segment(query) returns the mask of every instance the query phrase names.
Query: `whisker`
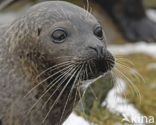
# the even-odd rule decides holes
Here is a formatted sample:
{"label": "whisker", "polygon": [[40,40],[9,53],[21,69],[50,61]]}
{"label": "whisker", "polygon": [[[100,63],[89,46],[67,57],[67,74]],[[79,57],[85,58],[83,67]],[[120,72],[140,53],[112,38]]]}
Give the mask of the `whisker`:
{"label": "whisker", "polygon": [[88,79],[88,75],[87,66],[88,66],[86,62],[85,68],[86,78],[87,79]]}
{"label": "whisker", "polygon": [[[58,81],[53,84],[53,85],[44,92],[43,91],[44,95],[43,93],[41,97],[40,95],[40,97],[33,105],[28,112],[29,114],[31,112],[33,108],[37,105],[44,96],[56,85],[59,80]],[[71,67],[69,70],[72,69]],[[51,83],[52,83],[52,82],[51,81]]]}
{"label": "whisker", "polygon": [[136,75],[132,73],[131,72],[132,68],[130,68],[121,64],[117,63],[115,64],[117,64],[116,67],[117,67],[124,72],[127,72],[127,74],[133,77],[134,76],[137,81],[140,82],[140,78]]}
{"label": "whisker", "polygon": [[[64,78],[62,82],[61,80],[61,84],[60,82],[59,84],[55,90],[50,96],[47,100],[42,107],[42,109],[45,107],[55,93],[66,80],[67,80],[68,76],[67,74],[70,73],[73,68],[74,67],[71,68],[58,80],[53,84],[55,84],[59,82],[62,78]],[[49,88],[49,89],[50,90],[52,87]]]}
{"label": "whisker", "polygon": [[[89,87],[91,91],[91,92],[95,98],[97,101],[98,99],[94,91],[90,85]],[[88,63],[89,69],[93,75],[92,67],[91,69],[90,63]],[[86,70],[87,78],[88,80],[88,71],[86,66]]]}
{"label": "whisker", "polygon": [[145,80],[142,75],[132,68],[129,67],[123,64],[119,63],[116,64],[120,66],[123,68],[123,67],[128,70],[133,70],[133,71],[136,75],[131,74],[134,76],[135,76],[136,80],[137,78],[139,82],[141,79],[145,84]]}
{"label": "whisker", "polygon": [[[77,87],[79,86],[81,80],[82,74],[81,76],[82,71],[81,69],[81,74],[80,72],[79,77],[78,84],[76,88],[76,93],[74,99],[73,108],[76,102],[77,95],[78,91]],[[82,64],[82,70],[84,68],[84,64]]]}
{"label": "whisker", "polygon": [[117,62],[118,61],[126,62],[126,65],[127,63],[132,65],[133,67],[134,65],[134,64],[131,60],[124,58],[117,57],[115,58]]}
{"label": "whisker", "polygon": [[139,90],[133,83],[130,79],[125,76],[125,74],[124,74],[119,70],[116,68],[115,68],[117,72],[119,72],[123,77],[124,78],[130,83],[138,95],[140,99],[140,104],[141,102],[141,95]]}
{"label": "whisker", "polygon": [[[83,113],[85,113],[84,106],[82,100],[83,102],[82,97],[80,90],[81,92],[80,87],[80,86],[78,86],[78,92],[80,99],[81,104]],[[84,64],[84,69],[83,67],[84,71],[82,75],[83,76],[84,76],[84,79],[88,80],[86,79],[88,79],[88,75],[86,70],[87,66],[87,63]],[[84,75],[83,75],[83,74],[84,74]]]}
{"label": "whisker", "polygon": [[93,75],[93,71],[90,65],[90,62],[89,65],[89,69]]}
{"label": "whisker", "polygon": [[[138,82],[143,81],[145,84],[145,81],[143,77],[136,71],[129,67],[123,64],[117,63],[118,66],[119,64],[119,69],[121,67],[127,69],[125,70],[129,70],[129,72],[128,72],[130,76],[134,76],[135,78]],[[135,88],[133,87],[128,84],[130,88],[133,89]],[[133,71],[135,74],[134,74],[130,72],[132,69]],[[133,91],[131,90],[132,92],[130,93],[133,93]],[[141,104],[141,100],[140,98],[140,102]],[[132,87],[133,88],[131,88],[131,87]],[[139,92],[138,91],[138,93],[139,93]],[[133,95],[134,97],[134,94]],[[139,96],[139,95],[138,94],[138,96]]]}
{"label": "whisker", "polygon": [[90,13],[89,12],[89,0],[85,0],[87,1],[86,10],[85,8],[86,12],[85,16],[87,19]]}
{"label": "whisker", "polygon": [[84,106],[82,100],[83,95],[82,97],[80,90],[81,92],[80,87],[79,85],[78,88],[78,92],[80,99],[81,104],[83,113],[85,113]]}
{"label": "whisker", "polygon": [[90,9],[89,13],[93,14],[92,13],[93,10],[91,6]]}
{"label": "whisker", "polygon": [[77,74],[71,89],[66,102],[64,107],[63,112],[61,116],[60,123],[61,121],[63,116],[68,102],[71,95],[75,86],[77,81],[79,77],[79,73],[80,74],[83,67],[82,65],[80,68],[80,69]]}
{"label": "whisker", "polygon": [[[132,84],[127,84],[130,88],[130,90],[134,97],[134,90],[132,86],[130,85]],[[120,75],[119,78],[123,77],[122,78],[124,77],[119,73],[117,72],[116,74],[116,70],[114,71],[113,69],[113,72],[115,75],[116,76]],[[126,79],[126,81],[127,81],[127,80]]]}
{"label": "whisker", "polygon": [[91,92],[95,98],[97,101],[98,99],[94,91],[90,85],[89,87],[91,91]]}
{"label": "whisker", "polygon": [[[69,64],[71,64],[71,61],[67,61],[62,63],[61,63],[48,68],[40,73],[35,79],[37,79],[46,72],[52,69],[55,70],[55,69],[59,68],[60,68]],[[54,68],[54,69],[53,69],[53,68]]]}
{"label": "whisker", "polygon": [[89,0],[87,0],[87,13],[89,13]]}
{"label": "whisker", "polygon": [[[75,75],[76,73],[75,71],[67,82],[66,84],[58,96],[55,101],[50,108],[50,109],[44,119],[42,123],[44,123],[50,113],[54,106],[57,102],[58,100],[61,96],[64,91],[69,83]],[[77,68],[76,66],[73,70],[73,71],[77,70]]]}
{"label": "whisker", "polygon": [[69,65],[69,66],[62,69],[51,75],[45,79],[40,82],[29,91],[24,97],[28,96],[30,93],[40,85],[49,79],[61,72],[64,71],[64,70],[70,68],[68,67],[72,67],[72,65]]}
{"label": "whisker", "polygon": [[[73,109],[76,103],[77,95],[77,88],[76,86],[76,91],[74,99],[73,107],[72,107]],[[80,79],[78,79],[78,82],[80,82]]]}

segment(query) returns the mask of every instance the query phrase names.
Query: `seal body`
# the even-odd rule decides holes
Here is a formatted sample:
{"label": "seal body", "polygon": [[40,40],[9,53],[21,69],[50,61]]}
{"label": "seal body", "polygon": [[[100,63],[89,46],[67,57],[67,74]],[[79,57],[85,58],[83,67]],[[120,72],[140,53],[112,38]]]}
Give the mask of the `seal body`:
{"label": "seal body", "polygon": [[85,10],[70,3],[57,1],[52,1],[50,2],[44,2],[36,5],[29,9],[27,13],[10,24],[1,28],[0,35],[0,109],[0,120],[3,125],[61,125],[71,112],[85,92],[86,88],[83,87],[87,80],[96,79],[112,69],[114,65],[114,58],[106,48],[102,29],[95,17]]}

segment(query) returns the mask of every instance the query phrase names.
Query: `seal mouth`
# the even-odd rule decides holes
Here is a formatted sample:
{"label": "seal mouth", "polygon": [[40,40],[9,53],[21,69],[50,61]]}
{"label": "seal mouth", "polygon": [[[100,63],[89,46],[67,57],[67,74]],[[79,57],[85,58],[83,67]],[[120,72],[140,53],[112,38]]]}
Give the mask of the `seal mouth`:
{"label": "seal mouth", "polygon": [[[69,82],[72,84],[72,83],[79,84],[80,81],[86,81],[96,79],[100,77],[100,76],[104,76],[107,72],[112,70],[115,64],[115,60],[111,53],[107,52],[101,56],[98,56],[94,54],[93,54],[89,56],[84,56],[84,54],[82,58],[82,56],[76,57],[75,56],[71,58],[71,57],[67,60],[64,62],[63,63],[61,59],[59,62],[63,64],[55,64],[58,65],[54,68],[55,70],[48,73],[52,76],[49,80],[49,84],[52,80],[51,79],[56,79],[57,80],[61,82],[63,84],[68,83],[68,80],[73,82]],[[54,80],[52,81],[56,82]],[[47,76],[49,76],[48,74]]]}
{"label": "seal mouth", "polygon": [[95,54],[91,55],[92,57],[84,59],[85,65],[86,63],[86,67],[85,69],[87,73],[85,74],[88,74],[85,78],[84,80],[87,80],[94,79],[100,76],[105,74],[107,72],[112,70],[115,65],[115,59],[111,53],[109,51],[105,50],[104,51],[102,54],[93,55]]}
{"label": "seal mouth", "polygon": [[[82,74],[81,79],[83,81],[95,79],[100,76],[102,76],[109,71],[111,71],[113,68],[115,64],[115,60],[113,56],[112,57],[111,53],[108,52],[106,55],[99,57],[82,58],[80,58],[77,60],[75,60],[75,64],[77,65],[81,65],[82,67],[81,76]],[[73,74],[68,74],[71,75]]]}
{"label": "seal mouth", "polygon": [[88,64],[91,66],[88,66],[88,78],[87,78],[84,80],[94,79],[102,75],[103,75],[109,71],[111,71],[113,68],[115,64],[115,61],[113,57],[112,57],[108,59],[103,58],[99,59],[96,60],[96,59],[93,60],[93,64]]}

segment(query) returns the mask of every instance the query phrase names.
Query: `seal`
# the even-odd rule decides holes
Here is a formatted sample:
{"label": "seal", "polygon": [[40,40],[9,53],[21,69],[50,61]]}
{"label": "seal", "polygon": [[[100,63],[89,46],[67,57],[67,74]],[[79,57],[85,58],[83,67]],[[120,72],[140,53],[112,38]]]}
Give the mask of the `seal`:
{"label": "seal", "polygon": [[77,6],[67,2],[57,1],[50,1],[37,4],[28,10],[24,15],[8,25],[1,28],[0,37],[0,108],[1,106],[0,115],[1,124],[6,125],[42,125],[40,124],[49,125],[61,125],[71,112],[78,102],[82,97],[86,90],[85,86],[89,83],[91,83],[105,74],[106,72],[111,71],[115,64],[115,60],[111,53],[107,50],[103,33],[102,28],[94,16],[85,10]]}

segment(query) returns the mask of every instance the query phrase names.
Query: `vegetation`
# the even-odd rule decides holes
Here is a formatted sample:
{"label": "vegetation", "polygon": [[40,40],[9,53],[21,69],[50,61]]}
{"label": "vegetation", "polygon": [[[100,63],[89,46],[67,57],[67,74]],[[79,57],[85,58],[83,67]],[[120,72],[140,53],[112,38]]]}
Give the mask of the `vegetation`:
{"label": "vegetation", "polygon": [[[121,68],[121,72],[122,70],[126,76],[130,78],[130,79],[138,89],[141,95],[141,101],[140,103],[140,98],[135,90],[131,88],[127,84],[127,88],[125,92],[124,94],[123,92],[124,98],[123,96],[124,99],[125,95],[130,104],[133,104],[143,115],[148,116],[154,116],[156,119],[156,79],[155,75],[156,73],[156,69],[151,68],[148,68],[148,65],[156,62],[156,58],[154,58],[148,55],[140,53],[136,54],[125,55],[124,58],[127,58],[136,64],[135,65],[133,68],[134,68],[141,74],[144,79],[144,81],[140,79],[141,80],[139,80],[127,70],[127,71]],[[121,121],[123,117],[111,113],[106,107],[100,107],[102,95],[104,95],[105,96],[107,92],[112,86],[110,85],[108,90],[106,91],[104,91],[104,85],[106,89],[110,83],[104,83],[104,80],[102,83],[102,80],[98,80],[93,86],[94,91],[96,94],[98,99],[95,99],[95,98],[91,93],[90,91],[87,91],[86,95],[83,102],[84,102],[84,104],[92,104],[92,106],[86,108],[85,113],[81,112],[80,111],[80,110],[77,111],[79,115],[81,115],[85,118],[93,123],[100,125],[113,125],[116,123],[124,124],[125,123],[121,123]],[[88,102],[86,103],[86,100],[90,102]]]}

